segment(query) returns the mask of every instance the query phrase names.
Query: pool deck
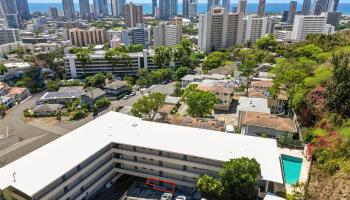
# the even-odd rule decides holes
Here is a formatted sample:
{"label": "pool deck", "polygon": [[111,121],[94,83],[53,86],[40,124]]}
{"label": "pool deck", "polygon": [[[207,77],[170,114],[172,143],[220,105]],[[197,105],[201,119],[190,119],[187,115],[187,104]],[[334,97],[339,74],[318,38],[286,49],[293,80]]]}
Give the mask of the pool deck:
{"label": "pool deck", "polygon": [[[300,173],[299,182],[301,183],[305,183],[308,181],[311,164],[311,161],[308,161],[304,156],[304,152],[303,150],[299,150],[286,148],[278,148],[280,154],[282,154],[299,158],[303,159],[302,165]],[[292,192],[292,188],[291,185],[287,184],[285,184],[287,193],[291,193]]]}

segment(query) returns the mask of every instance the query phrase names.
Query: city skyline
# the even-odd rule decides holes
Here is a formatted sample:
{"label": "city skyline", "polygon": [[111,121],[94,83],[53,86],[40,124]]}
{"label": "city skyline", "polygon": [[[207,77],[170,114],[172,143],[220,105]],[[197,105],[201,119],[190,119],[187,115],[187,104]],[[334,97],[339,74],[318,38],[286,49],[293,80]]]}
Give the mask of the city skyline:
{"label": "city skyline", "polygon": [[[28,0],[28,3],[62,3],[62,0]],[[291,1],[289,0],[266,0],[266,3],[288,3]],[[152,3],[152,0],[127,0],[127,2],[142,3]],[[249,0],[248,3],[259,3],[259,0]],[[350,3],[350,0],[340,0],[339,3]],[[207,3],[208,0],[198,0],[198,3]],[[235,1],[231,1],[230,4],[237,4],[238,2],[238,0],[233,0]],[[297,0],[297,2],[302,4],[303,2],[303,0]],[[79,0],[73,0],[75,4],[76,3],[79,3]],[[181,4],[182,2],[182,0],[178,0],[178,3]],[[94,1],[90,0],[90,4],[91,3]]]}

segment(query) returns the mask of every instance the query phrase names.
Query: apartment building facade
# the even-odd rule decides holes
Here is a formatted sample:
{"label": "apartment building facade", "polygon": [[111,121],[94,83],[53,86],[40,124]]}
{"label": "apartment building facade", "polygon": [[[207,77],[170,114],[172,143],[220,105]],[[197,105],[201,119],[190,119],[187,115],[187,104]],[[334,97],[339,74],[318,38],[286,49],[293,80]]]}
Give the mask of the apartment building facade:
{"label": "apartment building facade", "polygon": [[159,68],[152,62],[152,58],[154,54],[154,52],[150,50],[144,50],[143,52],[129,53],[129,59],[120,59],[114,67],[111,62],[105,59],[104,51],[94,52],[91,56],[92,62],[88,63],[83,67],[81,62],[77,59],[76,55],[72,54],[67,54],[64,58],[64,63],[66,75],[69,78],[80,78],[86,75],[91,75],[96,74],[100,72],[107,73],[111,73],[118,76],[123,76],[127,75],[132,76],[137,76],[139,69],[143,69],[154,70]]}
{"label": "apartment building facade", "polygon": [[153,29],[154,46],[173,46],[181,42],[182,34],[182,18],[173,18],[168,22],[163,22],[161,23]]}
{"label": "apartment building facade", "polygon": [[212,51],[216,49],[224,48],[232,45],[241,43],[242,37],[242,24],[243,14],[232,13],[228,13],[222,8],[215,8],[210,10],[210,12],[203,14],[199,14],[199,24],[198,43],[200,51],[208,52]]}
{"label": "apartment building facade", "polygon": [[107,42],[107,34],[106,29],[99,29],[95,27],[93,27],[89,29],[88,30],[76,28],[67,30],[68,32],[68,38],[71,42],[72,45],[79,46],[88,46],[91,44],[95,44],[93,45],[100,44],[105,44],[103,43]]}
{"label": "apartment building facade", "polygon": [[[123,174],[147,178],[152,178],[170,181],[182,186],[194,187],[198,177],[203,174],[207,174],[216,177],[224,162],[232,158],[243,156],[253,157],[260,163],[261,171],[261,178],[258,184],[263,186],[262,193],[279,192],[283,184],[282,174],[276,140],[234,134],[225,134],[218,132],[200,129],[143,121],[141,119],[115,112],[110,112],[97,119],[65,135],[29,154],[0,169],[0,194],[4,195],[6,199],[33,199],[37,200],[46,199],[86,199],[93,198],[106,184],[118,182],[118,178]],[[76,141],[80,141],[79,148],[76,148]],[[170,130],[166,134],[163,130]],[[189,138],[183,141],[183,137]]]}
{"label": "apartment building facade", "polygon": [[124,13],[125,25],[130,28],[135,27],[139,23],[143,23],[143,9],[142,5],[141,5],[130,3],[124,5]]}
{"label": "apartment building facade", "polygon": [[8,43],[12,43],[20,41],[20,38],[19,29],[10,29],[3,27],[1,28],[0,29],[0,45]]}
{"label": "apartment building facade", "polygon": [[249,41],[253,43],[254,43],[260,38],[265,36],[265,35],[273,33],[274,27],[274,25],[272,21],[267,17],[258,17],[255,15],[247,15],[243,20],[243,37],[242,41],[243,43]]}
{"label": "apartment building facade", "polygon": [[305,40],[308,34],[323,33],[325,29],[327,20],[327,16],[324,14],[320,15],[296,15],[295,18],[291,35],[291,39],[296,41]]}

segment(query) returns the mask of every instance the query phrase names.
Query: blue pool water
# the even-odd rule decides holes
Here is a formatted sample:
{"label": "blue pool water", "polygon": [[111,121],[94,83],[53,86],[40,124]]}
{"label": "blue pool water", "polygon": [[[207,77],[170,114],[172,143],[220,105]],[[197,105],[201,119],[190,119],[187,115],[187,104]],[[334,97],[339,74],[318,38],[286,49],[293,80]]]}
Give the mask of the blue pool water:
{"label": "blue pool water", "polygon": [[290,156],[285,155],[281,155],[284,173],[285,182],[290,185],[297,183],[299,179],[302,164],[302,160],[303,159]]}

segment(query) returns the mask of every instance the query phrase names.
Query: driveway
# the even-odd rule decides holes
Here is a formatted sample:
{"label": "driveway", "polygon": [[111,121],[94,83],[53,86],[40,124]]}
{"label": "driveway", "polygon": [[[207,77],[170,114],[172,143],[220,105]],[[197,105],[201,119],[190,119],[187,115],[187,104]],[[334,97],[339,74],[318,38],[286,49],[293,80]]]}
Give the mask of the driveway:
{"label": "driveway", "polygon": [[27,124],[24,121],[23,112],[26,109],[32,108],[30,107],[35,104],[36,101],[40,99],[44,92],[41,93],[35,94],[30,98],[19,104],[13,107],[6,112],[6,116],[1,120],[0,121],[0,135],[7,135],[7,131],[8,129],[9,136],[14,135],[15,135],[23,139],[27,139],[30,138],[49,133],[51,132],[49,132]]}

